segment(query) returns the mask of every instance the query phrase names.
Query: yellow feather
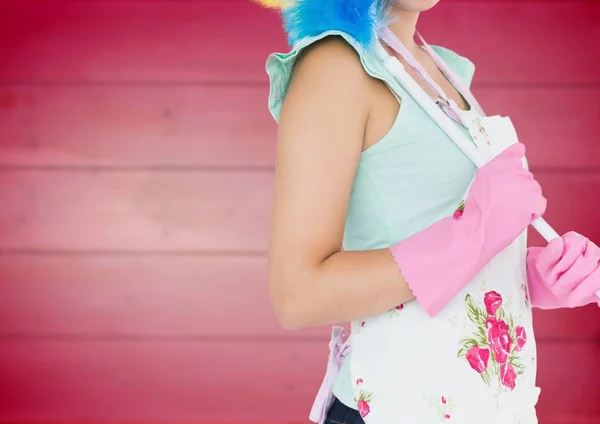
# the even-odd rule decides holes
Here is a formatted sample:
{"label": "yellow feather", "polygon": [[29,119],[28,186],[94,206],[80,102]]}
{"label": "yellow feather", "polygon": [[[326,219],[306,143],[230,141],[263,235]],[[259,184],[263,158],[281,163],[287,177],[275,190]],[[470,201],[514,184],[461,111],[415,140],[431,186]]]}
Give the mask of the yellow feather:
{"label": "yellow feather", "polygon": [[270,8],[283,9],[287,8],[290,4],[292,0],[253,0],[256,2],[266,7]]}

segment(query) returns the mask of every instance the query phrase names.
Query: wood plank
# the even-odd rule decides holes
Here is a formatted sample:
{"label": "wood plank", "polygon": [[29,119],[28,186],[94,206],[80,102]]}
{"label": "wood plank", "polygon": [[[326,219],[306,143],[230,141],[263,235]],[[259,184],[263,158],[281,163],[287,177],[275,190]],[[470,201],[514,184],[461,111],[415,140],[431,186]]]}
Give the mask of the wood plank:
{"label": "wood plank", "polygon": [[548,311],[544,311],[534,308],[534,327],[536,340],[550,340],[555,341],[560,340],[581,341],[585,340],[592,341],[597,341],[600,334],[600,309],[596,303],[585,307],[570,309],[564,309]]}
{"label": "wood plank", "polygon": [[[273,167],[276,143],[276,126],[267,109],[268,88],[264,86],[250,87],[221,86],[215,87],[187,85],[145,86],[132,85],[68,86],[0,85],[0,166],[141,167]],[[489,114],[511,115],[521,139],[528,145],[531,167],[573,168],[577,167],[600,168],[600,152],[597,135],[600,131],[600,101],[600,88],[554,87],[487,87],[479,88],[476,93]],[[558,106],[564,114],[561,119],[556,119]]]}
{"label": "wood plank", "polygon": [[[132,422],[173,423],[278,422],[305,422],[313,395],[319,386],[327,355],[327,344],[322,342],[154,342],[124,342],[5,340],[0,351],[0,378],[5,388],[0,399],[0,420],[14,423],[31,422],[67,422],[76,416],[78,422],[101,422],[106,424]],[[596,401],[600,388],[600,380],[588,377],[600,373],[597,346],[592,343],[540,343],[539,348],[539,363],[538,382],[542,392],[539,408],[540,422],[545,423],[544,417],[571,414],[582,418],[600,417],[600,404]]]}
{"label": "wood plank", "polygon": [[5,170],[0,172],[0,249],[33,249],[135,251],[233,251],[264,252],[266,248],[272,192],[272,172],[175,171],[171,172],[129,171],[106,171],[98,172],[83,170],[29,171]]}
{"label": "wood plank", "polygon": [[268,295],[266,264],[266,257],[207,256],[187,255],[182,256],[58,255],[18,255],[0,254],[0,336],[91,336],[124,339],[128,337],[154,338],[215,339],[230,337],[273,339],[287,338],[318,339],[326,340],[329,334],[328,327],[292,332],[283,330],[276,321]]}
{"label": "wood plank", "polygon": [[597,397],[600,393],[600,383],[598,379],[590,378],[595,372],[600,354],[597,341],[593,343],[543,342],[538,345],[538,367],[537,384],[542,390],[537,408],[540,424],[546,423],[549,418],[574,417],[588,418],[593,417],[600,421],[600,404]]}
{"label": "wood plank", "polygon": [[[59,255],[1,254],[0,259],[0,337],[96,337],[110,339],[142,338],[210,340],[232,337],[248,339],[278,339],[328,340],[330,329],[322,327],[292,332],[281,329],[274,316],[267,292],[266,261],[265,257],[207,256],[171,256]],[[536,339],[595,340],[600,333],[600,310],[595,304],[585,308],[555,311],[535,311]]]}
{"label": "wood plank", "polygon": [[0,7],[0,57],[9,58],[0,65],[0,81],[74,82],[131,81],[158,82],[185,81],[192,82],[241,81],[254,82],[267,80],[264,65],[266,57],[272,50],[285,49],[286,44],[278,15],[249,2],[230,3],[219,1],[167,1],[49,2],[41,3],[34,0],[22,2],[1,2]]}
{"label": "wood plank", "polygon": [[514,1],[480,2],[453,2],[442,2],[429,12],[424,13],[419,23],[419,29],[430,44],[443,45],[471,59],[477,66],[475,84],[510,84],[514,83],[547,84],[560,83],[597,84],[600,78],[596,71],[600,58],[600,39],[596,36],[600,17],[600,3],[568,1],[550,3],[543,1],[532,3]]}
{"label": "wood plank", "polygon": [[516,87],[483,87],[474,91],[488,115],[510,116],[522,142],[527,146],[530,165],[532,169],[541,168],[594,168],[600,170],[600,148],[598,136],[600,132],[600,103],[596,100],[600,94],[600,88],[578,87]]}
{"label": "wood plank", "polygon": [[143,86],[134,85],[66,86],[19,86],[0,86],[0,165],[19,166],[107,166],[211,167],[226,166],[258,167],[273,166],[275,150],[276,124],[268,112],[267,103],[268,88],[264,86],[255,87],[175,85]]}
{"label": "wood plank", "polygon": [[[212,1],[190,2],[157,1],[55,2],[30,1],[2,2],[0,6],[0,57],[6,58],[0,66],[0,81],[66,82],[70,83],[119,81],[158,82],[174,81],[203,82],[249,82],[266,81],[264,62],[270,52],[287,50],[280,21],[276,14],[245,1],[234,2]],[[592,1],[565,1],[559,2],[481,2],[463,1],[443,2],[423,17],[419,27],[430,43],[443,44],[471,58],[478,66],[477,83],[534,83],[538,84],[561,83],[598,84],[600,75],[596,70],[600,55],[600,40],[595,36],[600,15],[600,4]]]}
{"label": "wood plank", "polygon": [[263,421],[282,422],[306,419],[313,393],[318,389],[327,358],[327,343],[309,344],[239,341],[226,342],[130,342],[108,343],[99,342],[3,341],[0,353],[0,378],[4,388],[0,402],[0,419],[17,423],[25,421],[42,422],[62,422],[76,416],[78,422],[98,421],[104,423],[210,423]]}
{"label": "wood plank", "polygon": [[[600,246],[600,212],[598,205],[597,197],[600,192],[600,173],[577,172],[569,173],[537,172],[536,177],[544,189],[544,194],[548,201],[547,211],[544,217],[559,234],[563,234],[569,231],[576,231],[586,236]],[[535,231],[530,230],[530,245],[544,246],[546,244]]]}
{"label": "wood plank", "polygon": [[[270,207],[272,196],[272,172],[173,171],[169,172],[135,171],[41,170],[0,170],[0,250],[107,250],[112,251],[261,252],[266,251],[268,240]],[[560,233],[573,229],[600,243],[600,225],[596,197],[600,190],[600,173],[542,173],[537,175],[549,200],[547,217]],[[540,243],[534,236],[533,243]]]}

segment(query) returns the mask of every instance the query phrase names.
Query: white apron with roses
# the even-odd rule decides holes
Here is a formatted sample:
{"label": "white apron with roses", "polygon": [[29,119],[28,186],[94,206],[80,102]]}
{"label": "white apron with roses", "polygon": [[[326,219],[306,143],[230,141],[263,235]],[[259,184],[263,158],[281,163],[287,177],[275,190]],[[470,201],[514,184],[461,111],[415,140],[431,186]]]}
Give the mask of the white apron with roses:
{"label": "white apron with roses", "polygon": [[[536,386],[536,351],[532,323],[532,314],[526,282],[526,231],[500,253],[434,318],[427,315],[414,300],[383,314],[352,323],[350,367],[357,406],[366,424],[431,424],[436,423],[483,424],[537,424],[535,411],[539,390]],[[462,203],[454,214],[457,220],[462,212]],[[496,139],[496,154],[501,147]]]}

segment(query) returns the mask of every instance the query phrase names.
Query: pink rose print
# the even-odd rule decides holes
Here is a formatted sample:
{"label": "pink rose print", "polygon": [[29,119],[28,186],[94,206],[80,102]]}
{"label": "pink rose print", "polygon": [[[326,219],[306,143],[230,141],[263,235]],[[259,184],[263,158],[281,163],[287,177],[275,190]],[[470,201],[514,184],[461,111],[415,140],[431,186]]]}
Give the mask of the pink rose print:
{"label": "pink rose print", "polygon": [[487,336],[488,341],[495,359],[498,363],[502,364],[506,362],[510,353],[510,349],[512,344],[512,340],[509,333],[509,327],[503,320],[499,320],[493,317],[487,317],[486,323],[488,331]]}
{"label": "pink rose print", "polygon": [[440,420],[450,420],[455,407],[455,406],[451,398],[449,399],[445,396],[440,396],[436,395],[431,397],[427,396],[426,398],[429,402],[429,406],[434,414],[440,418]]}
{"label": "pink rose print", "polygon": [[452,215],[452,218],[455,219],[461,219],[465,210],[465,202],[463,199],[458,205],[458,206]]}
{"label": "pink rose print", "polygon": [[366,417],[370,412],[370,408],[366,400],[359,400],[357,404],[358,410],[362,418]]}
{"label": "pink rose print", "polygon": [[496,315],[497,310],[501,307],[502,303],[502,298],[500,294],[494,291],[490,291],[485,294],[484,299],[484,303],[488,314],[493,316]]}
{"label": "pink rose print", "polygon": [[501,365],[500,370],[501,384],[509,388],[510,390],[514,390],[516,384],[516,380],[517,374],[512,364],[509,362]]}
{"label": "pink rose print", "polygon": [[[372,398],[372,393],[367,391],[363,389],[360,389],[359,395],[358,399],[355,399],[357,406],[357,408],[362,418],[366,417],[370,412],[370,408],[369,404]],[[357,385],[361,385],[363,382],[363,378],[359,378],[355,381]]]}
{"label": "pink rose print", "polygon": [[481,348],[475,345],[468,350],[466,354],[466,358],[472,368],[480,374],[482,374],[487,368],[488,363],[490,355],[489,349],[485,348]]}
{"label": "pink rose print", "polygon": [[361,327],[364,327],[366,323],[367,322],[363,321],[361,323]]}
{"label": "pink rose print", "polygon": [[515,325],[515,319],[504,309],[502,295],[495,291],[489,291],[483,295],[483,302],[476,302],[470,293],[465,296],[466,314],[474,329],[472,334],[460,340],[457,357],[467,361],[472,369],[478,373],[486,385],[493,387],[493,380],[504,386],[514,390],[518,376],[525,373],[527,366],[520,354],[527,342],[527,336],[525,328],[520,325]]}
{"label": "pink rose print", "polygon": [[465,204],[464,200],[462,201],[461,201],[454,213],[453,212],[452,218],[456,220],[460,220],[462,217],[464,212]]}
{"label": "pink rose print", "polygon": [[525,329],[521,326],[517,326],[515,329],[516,343],[514,350],[518,352],[522,350],[527,341],[527,337]]}
{"label": "pink rose print", "polygon": [[404,304],[400,304],[388,310],[388,313],[393,317],[395,316],[402,311],[405,307],[405,305]]}

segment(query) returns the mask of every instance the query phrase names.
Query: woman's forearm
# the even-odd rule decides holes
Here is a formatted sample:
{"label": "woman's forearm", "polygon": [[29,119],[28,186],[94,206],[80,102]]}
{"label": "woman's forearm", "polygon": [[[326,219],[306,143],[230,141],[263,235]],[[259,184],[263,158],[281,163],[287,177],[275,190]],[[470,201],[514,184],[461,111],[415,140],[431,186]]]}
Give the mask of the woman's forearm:
{"label": "woman's forearm", "polygon": [[345,251],[334,253],[317,266],[297,272],[286,278],[294,281],[288,281],[284,286],[288,288],[285,292],[273,297],[275,308],[280,322],[286,329],[295,329],[344,322],[378,314],[414,298],[388,248],[368,251]]}

